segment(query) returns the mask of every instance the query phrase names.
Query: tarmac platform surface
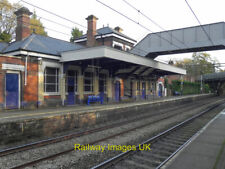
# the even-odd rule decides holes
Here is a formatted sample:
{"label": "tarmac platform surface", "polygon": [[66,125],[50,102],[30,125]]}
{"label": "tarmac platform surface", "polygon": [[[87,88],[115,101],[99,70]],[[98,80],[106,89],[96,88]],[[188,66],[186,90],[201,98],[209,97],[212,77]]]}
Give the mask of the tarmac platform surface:
{"label": "tarmac platform surface", "polygon": [[184,96],[168,97],[164,97],[151,100],[146,100],[126,103],[106,104],[100,105],[102,104],[85,105],[67,106],[63,107],[47,108],[43,108],[32,110],[22,110],[24,109],[16,110],[10,110],[0,111],[0,123],[11,122],[21,120],[35,119],[44,117],[45,118],[51,117],[59,115],[65,115],[69,113],[77,113],[79,114],[88,112],[93,111],[104,111],[116,109],[120,108],[124,108],[134,106],[140,106],[150,104],[160,103],[173,101],[180,100],[188,98],[192,98],[200,96],[209,95],[207,94],[203,94],[201,95],[192,95]]}
{"label": "tarmac platform surface", "polygon": [[164,168],[169,169],[225,169],[225,109],[208,123],[193,139],[186,147],[169,161]]}

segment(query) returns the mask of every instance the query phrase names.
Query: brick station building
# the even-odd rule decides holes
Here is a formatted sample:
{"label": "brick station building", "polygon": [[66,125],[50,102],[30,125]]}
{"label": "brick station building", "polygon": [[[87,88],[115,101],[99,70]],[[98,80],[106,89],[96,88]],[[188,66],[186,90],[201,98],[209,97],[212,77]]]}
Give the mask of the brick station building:
{"label": "brick station building", "polygon": [[117,27],[114,29],[107,27],[96,29],[98,20],[95,16],[91,15],[87,18],[88,29],[87,34],[80,37],[73,43],[53,38],[35,34],[30,32],[29,25],[31,12],[24,7],[15,12],[17,18],[16,41],[11,43],[0,43],[0,109],[25,108],[35,108],[47,106],[53,106],[72,105],[86,103],[88,95],[101,95],[105,102],[110,102],[135,99],[149,99],[156,93],[156,80],[161,76],[171,74],[185,74],[185,70],[136,55],[129,53],[129,51],[134,45],[136,41],[122,33],[121,28]]}

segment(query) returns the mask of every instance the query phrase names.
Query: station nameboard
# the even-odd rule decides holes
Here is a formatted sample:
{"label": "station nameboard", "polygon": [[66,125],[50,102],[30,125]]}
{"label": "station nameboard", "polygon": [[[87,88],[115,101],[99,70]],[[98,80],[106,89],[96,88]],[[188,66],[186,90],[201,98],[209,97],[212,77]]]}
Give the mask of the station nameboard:
{"label": "station nameboard", "polygon": [[2,64],[2,69],[12,70],[23,71],[24,71],[24,66],[23,65],[9,64]]}

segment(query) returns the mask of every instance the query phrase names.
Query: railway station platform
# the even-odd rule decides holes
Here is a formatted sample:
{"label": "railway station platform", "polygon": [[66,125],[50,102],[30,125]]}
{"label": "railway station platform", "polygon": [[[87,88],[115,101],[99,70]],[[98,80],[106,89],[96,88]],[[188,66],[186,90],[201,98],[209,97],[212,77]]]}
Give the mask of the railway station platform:
{"label": "railway station platform", "polygon": [[44,117],[46,118],[60,115],[75,114],[80,114],[90,112],[106,110],[116,110],[116,109],[132,107],[137,106],[151,105],[170,102],[181,101],[187,99],[195,99],[195,98],[208,96],[211,94],[202,94],[200,95],[177,96],[165,97],[160,98],[156,98],[152,100],[147,100],[125,103],[120,102],[112,104],[106,104],[100,105],[102,104],[84,105],[69,106],[52,108],[47,108],[28,110],[20,109],[10,110],[6,110],[0,111],[0,125],[1,123],[10,122],[17,122],[21,120],[37,119],[40,118]]}
{"label": "railway station platform", "polygon": [[192,140],[184,149],[171,159],[165,167],[162,168],[167,169],[224,169],[225,167],[225,131],[225,109],[208,123],[198,134],[194,136]]}
{"label": "railway station platform", "polygon": [[106,123],[104,122],[116,121],[134,116],[141,112],[145,112],[150,110],[150,109],[154,110],[155,107],[160,108],[157,106],[167,106],[173,104],[181,104],[187,101],[191,101],[203,98],[211,97],[214,94],[203,94],[199,95],[180,96],[172,97],[165,97],[157,99],[144,101],[124,103],[110,104],[105,104],[81,105],[66,107],[60,107],[44,109],[28,110],[12,110],[4,111],[0,112],[0,132],[3,139],[0,139],[0,145],[4,145],[17,140],[25,140],[31,138],[40,137],[44,136],[46,138],[54,136],[59,133],[76,129],[81,128],[92,127],[90,126]]}

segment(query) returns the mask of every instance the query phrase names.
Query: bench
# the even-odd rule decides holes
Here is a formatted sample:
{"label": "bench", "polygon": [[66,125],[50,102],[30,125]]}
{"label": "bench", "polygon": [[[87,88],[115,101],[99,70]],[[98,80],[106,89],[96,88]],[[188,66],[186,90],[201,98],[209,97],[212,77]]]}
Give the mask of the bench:
{"label": "bench", "polygon": [[99,96],[91,95],[92,96],[88,96],[87,105],[90,105],[91,102],[101,102],[99,103],[103,104],[103,97]]}
{"label": "bench", "polygon": [[101,102],[99,103],[103,104],[103,97],[99,96],[91,95],[92,96],[88,96],[87,105],[90,105],[91,102]]}

